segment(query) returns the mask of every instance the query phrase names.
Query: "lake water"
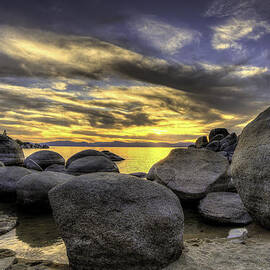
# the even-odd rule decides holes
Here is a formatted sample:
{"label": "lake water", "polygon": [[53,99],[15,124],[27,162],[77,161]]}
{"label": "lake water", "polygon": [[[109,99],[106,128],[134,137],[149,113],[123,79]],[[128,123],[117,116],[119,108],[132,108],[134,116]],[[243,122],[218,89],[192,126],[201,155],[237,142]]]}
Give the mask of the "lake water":
{"label": "lake water", "polygon": [[[74,154],[81,151],[88,149],[94,149],[100,151],[104,150],[108,150],[126,159],[117,163],[117,164],[121,173],[146,172],[148,172],[152,165],[158,161],[166,157],[173,148],[161,147],[94,147],[90,148],[86,147],[51,147],[49,150],[55,151],[62,155],[66,160]],[[33,153],[42,149],[24,149],[25,157],[26,157]]]}

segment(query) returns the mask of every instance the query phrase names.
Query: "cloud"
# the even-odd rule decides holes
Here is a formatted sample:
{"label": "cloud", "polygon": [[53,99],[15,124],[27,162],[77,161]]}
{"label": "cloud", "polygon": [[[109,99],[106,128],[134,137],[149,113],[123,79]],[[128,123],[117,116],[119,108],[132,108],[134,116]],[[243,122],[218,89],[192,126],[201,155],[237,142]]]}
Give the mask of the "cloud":
{"label": "cloud", "polygon": [[223,50],[230,49],[238,51],[245,50],[241,42],[247,40],[252,40],[256,41],[265,35],[270,33],[270,24],[265,21],[257,21],[253,19],[248,20],[238,19],[232,18],[234,19],[229,19],[226,23],[212,28],[213,30],[212,47],[217,50]]}
{"label": "cloud", "polygon": [[150,43],[154,48],[160,51],[165,54],[173,55],[177,53],[184,47],[194,42],[199,42],[201,34],[197,31],[186,28],[176,27],[170,24],[163,22],[152,16],[140,16],[133,20],[129,23],[130,27],[138,36],[140,38],[146,42]]}

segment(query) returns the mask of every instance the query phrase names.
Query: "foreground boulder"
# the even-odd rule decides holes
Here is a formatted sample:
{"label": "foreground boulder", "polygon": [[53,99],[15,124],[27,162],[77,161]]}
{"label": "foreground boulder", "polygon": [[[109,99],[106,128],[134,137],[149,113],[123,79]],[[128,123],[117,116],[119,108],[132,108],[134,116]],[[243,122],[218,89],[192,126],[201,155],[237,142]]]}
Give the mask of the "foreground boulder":
{"label": "foreground boulder", "polygon": [[0,201],[8,202],[12,202],[16,200],[16,184],[20,179],[26,175],[32,174],[31,173],[31,171],[25,168],[16,166],[10,166],[6,167],[0,167]]}
{"label": "foreground boulder", "polygon": [[119,156],[114,153],[111,152],[107,150],[105,150],[101,152],[103,153],[109,157],[112,161],[121,161],[125,159]]}
{"label": "foreground boulder", "polygon": [[59,154],[53,151],[46,150],[42,150],[32,154],[26,158],[24,164],[26,168],[31,169],[38,170],[36,165],[37,165],[43,170],[44,170],[51,165],[55,164],[64,165],[65,163],[65,161],[63,157]]}
{"label": "foreground boulder", "polygon": [[0,135],[0,161],[3,162],[4,165],[9,166],[22,166],[24,161],[24,154],[22,150],[18,144],[13,140],[9,137],[5,135]]}
{"label": "foreground boulder", "polygon": [[106,157],[102,156],[87,156],[82,158],[74,160],[68,167],[66,171],[70,174],[77,175],[85,174],[89,173],[98,172],[119,172],[119,170],[116,164]]}
{"label": "foreground boulder", "polygon": [[208,194],[205,198],[200,201],[199,207],[199,211],[202,216],[207,220],[219,224],[238,224],[245,225],[251,223],[252,219],[245,208],[242,202],[240,197],[237,193],[225,192],[214,192]]}
{"label": "foreground boulder", "polygon": [[242,201],[252,217],[263,226],[270,229],[270,198],[269,194],[270,188],[270,114],[270,108],[268,108],[244,128],[240,136],[232,161],[232,177]]}
{"label": "foreground boulder", "polygon": [[147,176],[148,180],[153,180],[168,187],[182,200],[197,200],[201,199],[210,191],[212,186],[220,179],[226,177],[226,172],[229,165],[227,160],[220,154],[204,149],[183,149],[179,148],[171,151],[169,155],[164,159],[155,164],[150,170]]}
{"label": "foreground boulder", "polygon": [[95,269],[142,270],[160,269],[174,261],[181,255],[182,247],[184,219],[182,209],[178,198],[168,189],[155,183],[141,180],[134,176],[112,173],[95,173],[81,176],[62,185],[56,187],[49,192],[49,196],[55,220],[66,246],[70,265],[72,269],[78,269],[91,270]]}
{"label": "foreground boulder", "polygon": [[68,159],[66,163],[66,168],[68,168],[71,163],[76,160],[79,159],[89,156],[101,156],[105,157],[109,159],[109,157],[103,153],[96,150],[90,149],[86,149],[88,150],[84,150],[75,154]]}
{"label": "foreground boulder", "polygon": [[49,172],[33,173],[24,177],[18,182],[16,186],[17,194],[17,204],[26,210],[30,212],[40,212],[38,213],[45,212],[51,210],[48,198],[48,192],[54,187],[60,184],[62,184],[72,179],[74,177],[69,175],[61,173],[53,172]]}

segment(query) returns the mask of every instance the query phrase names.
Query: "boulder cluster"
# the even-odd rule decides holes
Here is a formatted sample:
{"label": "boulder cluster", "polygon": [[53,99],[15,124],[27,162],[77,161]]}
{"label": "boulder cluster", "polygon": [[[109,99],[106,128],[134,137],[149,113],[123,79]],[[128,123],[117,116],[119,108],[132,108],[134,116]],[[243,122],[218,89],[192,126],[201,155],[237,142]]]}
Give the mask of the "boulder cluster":
{"label": "boulder cluster", "polygon": [[[129,175],[120,173],[116,163],[121,158],[110,152],[105,151],[101,152],[90,149],[75,154],[66,161],[60,154],[48,150],[38,151],[25,159],[20,147],[11,139],[5,135],[0,136],[0,197],[2,201],[15,201],[22,209],[39,213],[52,210],[55,221],[66,246],[71,270],[107,270],[111,269],[152,270],[162,269],[179,258],[183,249],[184,216],[183,207],[195,207],[206,222],[222,225],[245,225],[255,221],[270,230],[270,107],[246,126],[238,139],[235,133],[230,134],[225,128],[212,129],[209,136],[199,137],[193,147],[173,149],[167,157],[153,165],[147,175],[140,173]],[[5,233],[16,226],[17,220],[13,213],[0,213],[0,232]],[[4,223],[1,228],[1,219]]]}
{"label": "boulder cluster", "polygon": [[190,145],[189,147],[201,148],[205,148],[212,151],[221,153],[221,154],[227,158],[230,163],[232,161],[232,157],[237,145],[238,139],[236,133],[232,133],[230,134],[227,129],[223,128],[216,128],[211,130],[208,136],[202,136],[197,139],[195,143],[195,145]]}

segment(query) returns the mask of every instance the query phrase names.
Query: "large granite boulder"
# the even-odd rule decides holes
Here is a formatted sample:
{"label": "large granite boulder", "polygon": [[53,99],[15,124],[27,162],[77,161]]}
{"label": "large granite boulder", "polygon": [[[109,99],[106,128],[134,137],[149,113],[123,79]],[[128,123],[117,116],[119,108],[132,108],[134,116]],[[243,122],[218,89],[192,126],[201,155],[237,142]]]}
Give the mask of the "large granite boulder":
{"label": "large granite boulder", "polygon": [[26,175],[32,174],[31,173],[31,171],[25,168],[16,166],[10,166],[6,167],[0,167],[0,201],[8,202],[12,202],[16,200],[16,184],[20,179]]}
{"label": "large granite boulder", "polygon": [[121,270],[143,270],[160,269],[174,261],[181,255],[182,249],[184,218],[180,202],[173,192],[159,184],[141,180],[133,176],[114,173],[94,173],[81,176],[62,185],[56,187],[49,192],[49,196],[55,220],[66,246],[71,268],[89,270],[99,269],[108,270],[114,269]]}
{"label": "large granite boulder", "polygon": [[44,170],[51,165],[56,164],[63,165],[65,164],[65,160],[64,159],[60,154],[53,151],[47,150],[42,150],[32,154],[26,158],[24,164],[26,168],[31,169],[38,170],[36,165],[37,165],[43,170]]}
{"label": "large granite boulder", "polygon": [[84,174],[98,172],[119,172],[119,170],[116,164],[112,161],[106,157],[102,156],[87,156],[82,158],[74,160],[67,168],[67,173],[75,175],[79,175]]}
{"label": "large granite boulder", "polygon": [[109,157],[103,153],[99,151],[91,149],[86,149],[88,150],[84,150],[77,153],[72,156],[67,160],[66,164],[66,168],[68,168],[71,163],[76,160],[84,157],[91,156],[101,156],[105,157],[109,159]]}
{"label": "large granite boulder", "polygon": [[202,217],[211,222],[219,224],[232,224],[245,225],[251,223],[252,219],[245,208],[242,202],[240,197],[237,193],[225,192],[215,192],[207,194],[205,198],[200,201],[199,208],[199,212],[202,216]]}
{"label": "large granite boulder", "polygon": [[195,143],[195,147],[198,148],[202,148],[207,146],[208,142],[208,140],[206,136],[202,136],[198,138]]}
{"label": "large granite boulder", "polygon": [[[229,135],[229,133],[227,129],[225,128],[214,128],[216,129],[212,129],[209,134],[208,137],[209,137],[209,141],[212,141],[213,140],[215,136],[219,135],[222,135],[223,138]],[[217,140],[217,137],[214,139]],[[218,137],[221,138],[220,136]]]}
{"label": "large granite boulder", "polygon": [[72,179],[74,176],[69,175],[61,173],[46,171],[48,172],[33,173],[24,177],[18,181],[16,186],[17,194],[17,204],[27,211],[32,212],[46,212],[51,210],[48,197],[48,192],[54,187],[60,184],[62,184]]}
{"label": "large granite boulder", "polygon": [[150,170],[147,176],[148,180],[153,180],[170,188],[182,200],[197,200],[201,199],[210,191],[212,186],[219,180],[225,177],[229,164],[226,158],[218,153],[205,149],[183,149],[179,148],[171,151],[169,155],[164,159],[155,164]]}
{"label": "large granite boulder", "polygon": [[102,153],[103,153],[109,157],[112,161],[121,161],[125,159],[121,157],[118,155],[115,155],[117,154],[111,152],[107,150],[103,150]]}
{"label": "large granite boulder", "polygon": [[232,177],[241,198],[245,206],[252,217],[263,226],[270,229],[270,149],[270,107],[258,116],[244,128],[241,134],[235,151],[232,160]]}
{"label": "large granite boulder", "polygon": [[22,150],[18,144],[12,139],[9,137],[5,135],[0,135],[0,161],[4,163],[4,165],[9,166],[22,166],[24,161],[24,154]]}

